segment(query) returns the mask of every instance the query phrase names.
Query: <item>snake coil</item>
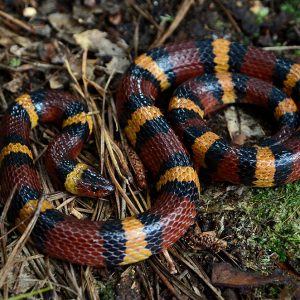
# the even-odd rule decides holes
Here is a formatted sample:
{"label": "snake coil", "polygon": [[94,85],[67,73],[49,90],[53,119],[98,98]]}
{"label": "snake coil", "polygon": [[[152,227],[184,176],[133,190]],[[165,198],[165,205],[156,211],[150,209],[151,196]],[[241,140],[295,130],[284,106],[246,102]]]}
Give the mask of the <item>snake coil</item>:
{"label": "snake coil", "polygon": [[[122,265],[140,261],[169,247],[180,238],[194,221],[196,213],[195,203],[199,197],[200,185],[197,172],[207,174],[215,179],[257,186],[271,186],[294,181],[300,179],[300,133],[297,106],[290,96],[300,105],[300,65],[260,49],[221,39],[186,42],[153,49],[138,57],[124,76],[117,94],[117,108],[120,122],[129,140],[156,182],[156,198],[150,210],[133,217],[128,217],[122,220],[108,220],[104,222],[81,220],[66,215],[55,209],[49,201],[43,200],[39,217],[30,237],[32,243],[41,251],[51,256],[72,262],[99,267],[105,265]],[[21,96],[10,106],[2,120],[0,136],[0,151],[1,197],[4,202],[14,192],[8,215],[9,221],[19,225],[19,230],[24,231],[29,217],[31,217],[44,193],[33,160],[33,156],[29,141],[30,130],[40,122],[51,122],[62,123],[62,133],[49,145],[46,155],[46,165],[50,174],[58,184],[62,182],[66,189],[75,194],[94,197],[105,196],[115,188],[94,169],[75,160],[92,130],[92,120],[83,101],[61,92],[43,90]],[[252,147],[230,144],[210,130],[202,119],[204,115],[231,103],[237,102],[254,103],[269,109],[279,123],[279,130],[277,134]],[[169,105],[170,119],[177,134],[173,130],[159,109],[155,105],[155,101],[163,91],[187,81],[177,89]],[[192,161],[186,150],[191,152]]]}

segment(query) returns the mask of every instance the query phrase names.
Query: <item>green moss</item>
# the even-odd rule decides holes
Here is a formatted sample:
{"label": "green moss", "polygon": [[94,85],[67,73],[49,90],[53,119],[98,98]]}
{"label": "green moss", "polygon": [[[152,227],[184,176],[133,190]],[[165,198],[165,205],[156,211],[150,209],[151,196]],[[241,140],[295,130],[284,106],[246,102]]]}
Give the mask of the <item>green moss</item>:
{"label": "green moss", "polygon": [[21,59],[17,57],[13,57],[9,62],[9,66],[15,68],[19,67],[21,64]]}
{"label": "green moss", "polygon": [[296,22],[300,22],[300,4],[299,0],[291,0],[287,1],[284,1],[284,3],[280,5],[281,12],[282,11],[288,13],[292,15]]}
{"label": "green moss", "polygon": [[294,53],[294,54],[296,57],[300,57],[300,50],[296,50]]}
{"label": "green moss", "polygon": [[32,292],[22,294],[15,296],[10,297],[9,300],[16,300],[27,299],[37,295],[41,295],[41,294],[51,290],[53,289],[50,287],[45,287],[47,288],[42,288],[38,290],[30,291]]}
{"label": "green moss", "polygon": [[160,16],[160,20],[165,23],[172,23],[174,19],[173,16],[172,16],[168,14]]}
{"label": "green moss", "polygon": [[275,286],[271,286],[269,289],[269,291],[270,295],[274,298],[278,298],[279,294],[280,294],[280,290],[279,288]]}
{"label": "green moss", "polygon": [[269,14],[269,8],[267,7],[263,7],[257,12],[256,17],[258,24],[262,24],[266,18]]}
{"label": "green moss", "polygon": [[284,261],[288,257],[293,260],[300,258],[300,183],[293,183],[277,188],[253,189],[252,194],[252,198],[248,204],[244,204],[241,208],[243,209],[247,216],[255,225],[257,229],[256,233],[252,238],[252,242],[257,243],[269,254],[276,254],[279,260]]}
{"label": "green moss", "polygon": [[104,285],[105,284],[101,284],[99,294],[100,294],[100,298],[104,300],[108,300],[115,299],[115,297],[114,288],[112,284],[108,284]]}

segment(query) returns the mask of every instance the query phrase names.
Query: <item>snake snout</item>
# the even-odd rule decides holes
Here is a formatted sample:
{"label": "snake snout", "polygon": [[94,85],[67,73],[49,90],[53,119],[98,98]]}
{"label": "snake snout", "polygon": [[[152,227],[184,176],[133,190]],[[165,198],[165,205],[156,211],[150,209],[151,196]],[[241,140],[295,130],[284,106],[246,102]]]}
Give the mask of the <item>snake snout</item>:
{"label": "snake snout", "polygon": [[83,172],[79,181],[78,180],[77,188],[78,192],[81,196],[94,197],[104,197],[112,193],[115,189],[114,187],[109,180],[104,178],[98,171],[92,168],[89,168]]}

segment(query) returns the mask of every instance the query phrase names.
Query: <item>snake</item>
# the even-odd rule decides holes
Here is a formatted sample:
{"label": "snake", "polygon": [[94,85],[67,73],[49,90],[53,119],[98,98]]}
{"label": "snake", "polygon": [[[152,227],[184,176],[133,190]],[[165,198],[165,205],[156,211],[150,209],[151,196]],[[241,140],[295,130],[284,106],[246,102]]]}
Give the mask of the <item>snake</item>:
{"label": "snake", "polygon": [[[258,187],[272,187],[300,179],[300,137],[298,109],[300,105],[300,64],[258,48],[223,39],[180,42],[151,49],[137,57],[123,76],[116,94],[116,106],[122,130],[149,172],[149,179],[153,184],[153,201],[150,209],[139,214],[121,219],[110,219],[103,221],[80,219],[67,215],[56,209],[45,193],[34,163],[34,156],[30,141],[30,131],[40,123],[51,122],[62,126],[62,131],[50,143],[44,155],[46,167],[55,185],[77,195],[87,197],[104,197],[114,192],[115,187],[96,170],[77,159],[80,152],[93,129],[93,122],[85,101],[67,93],[56,90],[40,90],[19,96],[8,108],[1,121],[0,150],[1,198],[3,202],[11,200],[7,216],[8,222],[17,226],[20,232],[24,231],[34,213],[39,209],[38,217],[30,235],[30,241],[38,250],[52,257],[79,264],[97,267],[110,266],[120,266],[141,261],[168,248],[184,235],[188,228],[194,223],[197,212],[196,206],[200,196],[200,184],[199,175],[204,174],[212,179]],[[268,109],[279,123],[277,132],[254,145],[238,145],[230,142],[213,132],[206,124],[203,118],[227,105],[239,103],[251,103]],[[157,101],[163,99],[164,91],[176,89],[168,106],[169,116],[165,116]]]}

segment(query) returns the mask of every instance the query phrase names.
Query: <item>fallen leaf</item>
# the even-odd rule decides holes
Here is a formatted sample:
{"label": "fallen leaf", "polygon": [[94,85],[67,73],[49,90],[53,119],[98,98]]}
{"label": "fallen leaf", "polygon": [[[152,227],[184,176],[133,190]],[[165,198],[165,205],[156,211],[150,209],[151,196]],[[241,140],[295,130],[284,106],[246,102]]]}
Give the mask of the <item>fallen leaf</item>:
{"label": "fallen leaf", "polygon": [[50,77],[49,82],[50,88],[53,89],[63,88],[63,83],[60,76],[58,75],[54,75]]}
{"label": "fallen leaf", "polygon": [[107,38],[107,33],[94,29],[92,30],[88,30],[80,33],[74,34],[74,38],[76,42],[80,47],[84,49],[88,49],[97,53],[101,56],[110,56],[112,57],[111,61],[106,64],[108,74],[112,74],[113,72],[122,73],[128,68],[130,62],[127,57],[127,51],[128,46],[122,39],[116,44],[111,41]]}
{"label": "fallen leaf", "polygon": [[18,35],[6,28],[4,28],[0,26],[0,45],[4,47],[10,46],[16,44],[26,48],[31,46],[32,45],[32,41],[29,39],[25,37],[21,36]]}
{"label": "fallen leaf", "polygon": [[80,26],[69,14],[59,13],[53,13],[48,16],[49,21],[53,28],[54,28],[59,32],[67,33],[69,34],[73,34],[84,31],[84,27]]}
{"label": "fallen leaf", "polygon": [[23,74],[21,73],[16,72],[15,74],[14,72],[14,76],[12,80],[4,84],[3,83],[3,88],[4,88],[12,93],[15,93],[22,88],[23,84]]}
{"label": "fallen leaf", "polygon": [[[73,75],[74,75],[77,80],[80,80],[82,77],[82,62],[81,57],[73,56],[74,57],[70,57],[69,62],[70,67]],[[86,78],[90,80],[94,80],[95,78],[94,73],[95,65],[95,61],[91,60],[87,60],[86,68],[85,73],[86,71]]]}
{"label": "fallen leaf", "polygon": [[272,274],[268,276],[265,276],[261,274],[257,273],[238,270],[227,263],[217,263],[219,264],[214,264],[212,272],[212,283],[220,286],[227,287],[236,287],[240,288],[251,287],[255,287],[265,285],[270,283],[275,284],[281,284],[286,283],[292,280],[292,277],[284,274]]}
{"label": "fallen leaf", "polygon": [[108,74],[117,73],[123,74],[125,72],[129,65],[129,61],[128,61],[127,57],[113,57],[111,61],[108,63],[106,65],[107,70]]}
{"label": "fallen leaf", "polygon": [[239,109],[235,107],[228,107],[224,112],[225,117],[227,124],[228,131],[232,140],[238,139],[237,140],[243,143],[245,139],[253,137],[258,138],[265,136],[265,134],[262,128],[259,123],[248,114]]}

